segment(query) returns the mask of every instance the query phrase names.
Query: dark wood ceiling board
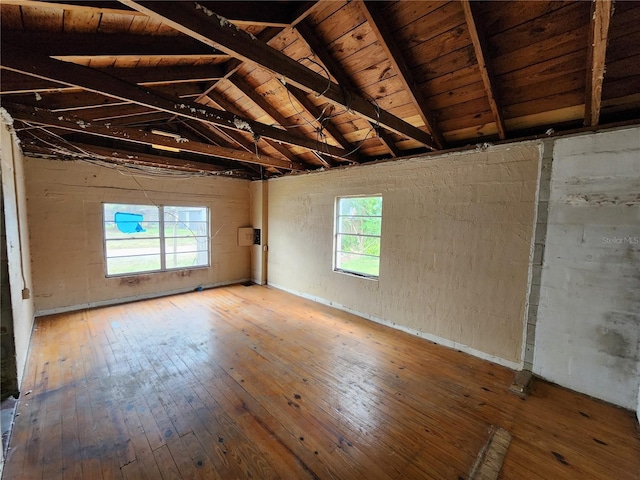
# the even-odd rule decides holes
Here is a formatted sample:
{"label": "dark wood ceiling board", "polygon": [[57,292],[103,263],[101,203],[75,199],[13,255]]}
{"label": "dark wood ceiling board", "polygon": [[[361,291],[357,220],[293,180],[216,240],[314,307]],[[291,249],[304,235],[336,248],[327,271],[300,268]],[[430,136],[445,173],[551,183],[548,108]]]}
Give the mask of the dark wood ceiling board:
{"label": "dark wood ceiling board", "polygon": [[562,57],[557,57],[541,63],[502,75],[497,76],[497,81],[502,85],[507,85],[518,88],[519,87],[532,86],[536,84],[563,77],[568,74],[580,72],[584,73],[586,62],[586,50],[582,50]]}
{"label": "dark wood ceiling board", "polygon": [[[506,120],[509,129],[517,134],[517,132],[526,132],[527,136],[535,129],[539,135],[547,131],[550,124],[557,126],[560,130],[570,128],[578,128],[582,125],[582,121],[584,114],[584,105],[575,106],[565,107],[541,113],[537,113],[520,117],[510,118]],[[585,92],[582,92],[583,97]]]}
{"label": "dark wood ceiling board", "polygon": [[365,22],[338,38],[326,44],[326,48],[334,58],[344,60],[348,59],[352,55],[361,49],[370,45],[377,41],[377,37],[367,23]]}
{"label": "dark wood ceiling board", "polygon": [[636,117],[640,114],[640,93],[635,92],[624,97],[619,97],[612,99],[603,100],[602,105],[601,115],[605,116],[608,115],[621,112],[626,113],[630,113]]}
{"label": "dark wood ceiling board", "polygon": [[21,7],[18,5],[13,5],[2,2],[0,5],[0,12],[2,29],[18,30],[22,30],[24,28],[22,18]]}
{"label": "dark wood ceiling board", "polygon": [[464,12],[464,16],[474,49],[476,58],[485,89],[487,99],[494,117],[494,121],[498,129],[499,138],[503,140],[506,138],[507,134],[496,88],[496,84],[491,61],[488,55],[488,49],[486,39],[482,25],[478,23],[478,15],[473,5],[467,0],[463,0],[460,3]]}
{"label": "dark wood ceiling board", "polygon": [[640,2],[636,1],[622,1],[614,3],[614,13],[611,20],[611,26],[609,34],[609,40],[610,42],[622,37],[638,32],[638,24],[640,21]]}
{"label": "dark wood ceiling board", "polygon": [[[640,89],[638,87],[640,84],[640,74],[627,77],[617,80],[608,80],[605,76],[605,82],[603,86],[603,106],[606,101],[613,101],[634,95],[639,93]],[[639,57],[636,61],[640,61]]]}
{"label": "dark wood ceiling board", "polygon": [[467,116],[472,115],[477,112],[491,111],[489,103],[485,95],[483,96],[467,102],[460,103],[446,107],[447,108],[436,110],[434,113],[438,121],[450,120]]}
{"label": "dark wood ceiling board", "polygon": [[[627,35],[613,39],[610,38],[608,44],[606,58],[607,64],[635,56],[640,55],[640,29],[637,29],[636,31]],[[611,33],[613,27],[611,27],[609,31]],[[640,25],[640,18],[637,24]]]}
{"label": "dark wood ceiling board", "polygon": [[548,1],[540,0],[538,1],[510,2],[502,2],[497,9],[493,2],[478,2],[478,8],[482,22],[486,29],[487,35],[494,35],[516,27],[557,10],[567,5],[568,1]]}
{"label": "dark wood ceiling board", "polygon": [[495,122],[491,110],[487,108],[485,111],[479,111],[462,117],[439,121],[443,132],[455,131],[467,128],[473,128],[490,124],[495,125]]}
{"label": "dark wood ceiling board", "polygon": [[402,50],[410,50],[421,44],[430,40],[449,31],[461,28],[465,29],[465,20],[462,8],[459,2],[456,1],[445,4],[430,14],[415,20],[397,30],[394,34],[401,38],[398,42],[402,47]]}
{"label": "dark wood ceiling board", "polygon": [[[513,82],[509,82],[507,78],[504,79],[501,95],[504,105],[510,105],[527,101],[535,101],[550,95],[555,95],[571,91],[585,87],[585,70],[584,69],[559,75],[551,79],[546,80],[533,83],[525,77],[515,78]],[[523,80],[527,81],[521,82]]]}
{"label": "dark wood ceiling board", "polygon": [[421,84],[464,68],[472,66],[476,66],[475,70],[477,77],[469,80],[474,81],[482,81],[481,77],[478,70],[473,46],[469,46],[462,48],[412,68],[412,72],[417,82]]}
{"label": "dark wood ceiling board", "polygon": [[91,1],[69,0],[54,1],[44,0],[3,0],[3,3],[18,5],[67,10],[72,10],[84,12],[111,13],[134,15],[140,15],[139,13],[124,6],[120,3],[116,1],[109,1],[105,0]]}
{"label": "dark wood ceiling board", "polygon": [[589,22],[589,2],[578,1],[569,3],[565,6],[508,30],[487,38],[492,57],[498,57],[519,49],[524,45],[531,45],[576,29],[584,28]]}
{"label": "dark wood ceiling board", "polygon": [[143,106],[131,104],[119,105],[107,106],[96,108],[91,108],[72,110],[67,110],[67,114],[72,114],[82,118],[88,121],[107,121],[119,118],[152,113],[157,113],[157,111],[151,109]]}
{"label": "dark wood ceiling board", "polygon": [[309,14],[305,20],[307,22],[311,25],[314,26],[320,23],[325,20],[330,16],[341,9],[346,5],[347,1],[345,0],[341,0],[339,1],[320,1],[314,10]]}
{"label": "dark wood ceiling board", "polygon": [[84,11],[76,9],[64,9],[64,19],[63,23],[65,32],[80,33],[90,33],[97,32],[100,22],[102,14],[98,11]]}
{"label": "dark wood ceiling board", "polygon": [[[449,144],[461,146],[484,141],[489,141],[498,140],[497,128],[496,128],[494,123],[489,123],[443,133]],[[514,129],[512,124],[511,126],[507,120],[507,125],[510,130]]]}
{"label": "dark wood ceiling board", "polygon": [[443,109],[458,104],[463,103],[484,97],[485,95],[484,85],[480,82],[475,82],[457,88],[453,88],[441,93],[429,97],[429,103],[433,109]]}
{"label": "dark wood ceiling board", "polygon": [[[640,53],[614,62],[607,62],[607,67],[605,77],[605,85],[608,80],[613,81],[640,75]],[[635,87],[638,87],[637,83]]]}
{"label": "dark wood ceiling board", "polygon": [[318,23],[310,23],[310,25],[319,39],[325,44],[327,44],[341,37],[354,29],[358,26],[365,22],[365,18],[359,7],[352,2],[348,2],[328,17]]}
{"label": "dark wood ceiling board", "polygon": [[24,27],[26,31],[35,30],[40,30],[58,32],[63,32],[63,22],[64,18],[62,9],[56,8],[49,8],[38,6],[22,6],[22,18]]}
{"label": "dark wood ceiling board", "polygon": [[390,2],[383,7],[383,11],[385,15],[389,20],[390,29],[394,32],[415,21],[419,20],[441,8],[449,2],[441,1],[424,1],[408,1]]}
{"label": "dark wood ceiling board", "polygon": [[492,64],[496,75],[499,75],[519,70],[561,57],[565,57],[572,54],[579,55],[585,55],[586,50],[585,45],[587,37],[586,25],[584,28],[580,28],[530,45],[526,45],[519,49],[498,57],[492,57]]}
{"label": "dark wood ceiling board", "polygon": [[535,114],[544,114],[544,112],[570,107],[577,106],[583,107],[584,103],[584,89],[580,89],[568,92],[564,92],[539,99],[529,102],[507,105],[504,108],[506,118],[515,118]]}

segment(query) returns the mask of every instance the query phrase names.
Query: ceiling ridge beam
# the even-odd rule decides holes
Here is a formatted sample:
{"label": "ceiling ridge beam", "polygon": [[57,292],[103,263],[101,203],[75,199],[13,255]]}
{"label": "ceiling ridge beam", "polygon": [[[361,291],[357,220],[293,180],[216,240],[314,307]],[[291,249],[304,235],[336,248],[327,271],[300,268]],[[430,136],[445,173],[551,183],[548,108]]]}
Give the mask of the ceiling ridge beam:
{"label": "ceiling ridge beam", "polygon": [[385,53],[410,99],[434,140],[436,146],[440,149],[446,148],[446,141],[438,127],[435,118],[428,107],[426,99],[419,84],[415,80],[403,53],[399,47],[390,30],[377,2],[359,0],[358,2],[364,15]]}
{"label": "ceiling ridge beam", "polygon": [[87,134],[122,141],[160,147],[172,151],[181,151],[209,156],[218,158],[281,168],[291,170],[304,170],[302,165],[263,155],[258,157],[254,154],[230,148],[166,136],[128,127],[122,127],[106,124],[88,123],[76,117],[67,117],[42,109],[14,104],[4,104],[14,119],[33,124],[58,128],[78,133]]}
{"label": "ceiling ridge beam", "polygon": [[496,93],[494,88],[493,75],[490,66],[487,62],[488,55],[487,54],[486,40],[482,31],[478,26],[476,21],[477,15],[474,15],[472,6],[470,0],[462,0],[461,3],[464,13],[466,23],[470,36],[487,97],[497,128],[500,140],[506,139],[507,132],[503,115],[496,97]]}
{"label": "ceiling ridge beam", "polygon": [[[32,50],[27,51],[21,48],[3,45],[1,61],[4,68],[29,75],[83,88],[90,91],[132,102],[150,108],[235,130],[247,131],[255,136],[266,137],[314,151],[319,147],[313,139],[298,135],[223,111],[183,99],[162,95],[147,89],[126,82],[90,68],[60,61],[36,53]],[[348,153],[335,146],[328,146],[320,152],[341,158]]]}
{"label": "ceiling ridge beam", "polygon": [[380,110],[369,101],[357,94],[347,96],[341,87],[324,77],[249,34],[239,29],[222,17],[196,2],[179,3],[120,0],[124,4],[143,12],[208,45],[226,52],[231,55],[265,69],[306,91],[319,93],[333,103],[349,109],[374,122],[378,122],[394,132],[415,140],[431,148],[435,147],[431,135],[384,110]]}
{"label": "ceiling ridge beam", "polygon": [[584,126],[595,126],[599,123],[602,95],[602,88],[605,71],[605,61],[608,36],[610,21],[613,11],[611,0],[592,0],[589,30],[589,38],[587,58],[585,100],[585,109]]}

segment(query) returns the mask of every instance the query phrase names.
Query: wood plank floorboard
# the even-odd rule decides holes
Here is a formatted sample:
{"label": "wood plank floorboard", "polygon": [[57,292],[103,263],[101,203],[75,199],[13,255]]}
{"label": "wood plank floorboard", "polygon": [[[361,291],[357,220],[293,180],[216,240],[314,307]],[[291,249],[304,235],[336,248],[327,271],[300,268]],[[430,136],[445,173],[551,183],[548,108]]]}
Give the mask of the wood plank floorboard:
{"label": "wood plank floorboard", "polygon": [[39,318],[31,341],[30,356],[4,471],[3,480],[99,479],[103,480],[174,479],[321,479],[325,480],[466,479],[493,427],[506,429],[512,436],[499,479],[640,479],[640,433],[633,413],[536,379],[526,400],[509,393],[513,372],[503,367],[272,288],[233,286],[116,306]]}

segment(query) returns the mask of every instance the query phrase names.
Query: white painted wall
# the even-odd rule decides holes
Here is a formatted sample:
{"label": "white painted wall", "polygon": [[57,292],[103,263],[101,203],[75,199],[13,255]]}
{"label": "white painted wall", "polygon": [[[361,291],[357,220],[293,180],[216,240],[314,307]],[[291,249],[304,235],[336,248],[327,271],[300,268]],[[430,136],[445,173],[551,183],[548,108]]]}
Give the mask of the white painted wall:
{"label": "white painted wall", "polygon": [[[250,226],[249,181],[227,178],[202,177],[182,178],[138,176],[87,163],[26,158],[25,162],[31,242],[34,294],[37,313],[46,313],[191,290],[199,286],[210,286],[245,281],[250,279],[250,248],[237,246],[237,228]],[[207,268],[121,277],[105,278],[103,243],[102,206],[103,202],[208,206],[210,210],[211,228],[211,267]]]}
{"label": "white painted wall", "polygon": [[[30,263],[30,253],[24,173],[23,168],[23,159],[20,148],[11,129],[12,120],[4,112],[0,121],[0,155],[5,214],[5,228],[7,243],[7,251],[15,341],[18,384],[21,385],[25,367],[34,318],[34,305]],[[25,294],[27,298],[23,298],[23,289]]]}
{"label": "white painted wall", "polygon": [[548,226],[537,322],[534,361],[534,373],[559,384],[630,409],[640,408],[638,403],[640,346],[640,127],[559,139],[554,147]]}
{"label": "white painted wall", "polygon": [[[538,142],[453,154],[390,162],[354,168],[280,178],[268,182],[269,247],[268,276],[271,285],[358,313],[364,316],[514,368],[522,366],[523,330],[529,271],[540,150]],[[336,195],[383,194],[383,212],[380,277],[378,281],[337,273],[332,270],[334,211]]]}

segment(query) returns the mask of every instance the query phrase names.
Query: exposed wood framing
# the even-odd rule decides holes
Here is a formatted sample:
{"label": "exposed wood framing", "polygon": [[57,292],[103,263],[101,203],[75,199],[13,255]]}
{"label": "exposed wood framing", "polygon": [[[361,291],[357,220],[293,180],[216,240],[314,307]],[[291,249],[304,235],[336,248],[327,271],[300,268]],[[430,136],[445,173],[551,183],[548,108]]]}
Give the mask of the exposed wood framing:
{"label": "exposed wood framing", "polygon": [[585,115],[584,122],[585,126],[593,126],[598,125],[600,115],[603,79],[604,80],[606,51],[610,21],[612,13],[612,4],[611,0],[592,0],[591,7],[591,20],[589,30],[589,39],[587,59],[585,102]]}
{"label": "exposed wood framing", "polygon": [[442,134],[437,126],[436,121],[429,109],[421,88],[415,80],[401,50],[387,26],[384,16],[380,9],[379,3],[371,1],[358,1],[369,24],[390,62],[392,67],[396,72],[405,89],[417,111],[433,138],[436,146],[440,149],[445,147],[446,142]]}
{"label": "exposed wood framing", "polygon": [[497,128],[500,139],[505,139],[507,134],[503,115],[496,97],[493,81],[493,76],[490,66],[487,62],[486,47],[486,42],[482,31],[478,26],[473,12],[473,8],[469,0],[462,0],[461,4],[463,8],[466,22],[473,46],[480,73],[482,78],[487,97]]}
{"label": "exposed wood framing", "polygon": [[[212,91],[206,96],[204,100],[210,100],[217,104],[221,108],[229,112],[239,116],[243,116],[243,114],[233,103],[226,100],[223,96],[216,92]],[[286,158],[293,162],[297,161],[297,157],[284,145],[283,145],[278,142],[265,138],[264,141]],[[239,132],[230,132],[237,136],[243,137]],[[236,139],[239,143],[244,138]],[[255,150],[255,145],[249,146]]]}
{"label": "exposed wood framing", "polygon": [[44,125],[70,131],[128,142],[132,142],[152,146],[157,146],[167,149],[205,155],[212,157],[238,161],[266,166],[271,166],[291,170],[303,170],[302,165],[272,157],[262,155],[258,157],[254,154],[234,149],[199,142],[187,141],[132,128],[114,126],[106,124],[87,123],[77,118],[71,117],[65,117],[49,111],[16,105],[6,105],[14,119],[38,125]]}
{"label": "exposed wood framing", "polygon": [[[244,130],[256,135],[302,147],[313,151],[319,149],[314,139],[297,135],[219,110],[182,99],[173,99],[156,94],[149,90],[136,86],[83,66],[61,62],[43,55],[13,47],[6,46],[3,50],[1,59],[3,67],[21,73],[70,85],[81,87],[87,90],[128,101],[154,109],[197,120],[236,130]],[[322,153],[342,157],[346,152],[338,147],[323,146]]]}
{"label": "exposed wood framing", "polygon": [[[345,89],[351,91],[356,90],[351,81],[340,66],[331,56],[321,43],[313,31],[306,22],[301,22],[296,28],[313,53],[320,61],[324,66],[332,77]],[[393,141],[383,128],[379,127],[375,121],[370,121],[370,125],[375,129],[380,139],[393,157],[400,156],[400,152]]]}
{"label": "exposed wood framing", "polygon": [[383,110],[379,110],[371,103],[359,95],[353,94],[349,102],[345,102],[345,96],[340,86],[332,82],[296,61],[230,24],[210,10],[197,3],[144,2],[129,0],[120,0],[124,4],[143,12],[156,19],[206,44],[219,49],[233,56],[261,67],[279,76],[283,76],[291,83],[306,91],[320,93],[334,104],[349,108],[370,120],[376,122],[397,133],[413,139],[429,147],[435,147],[431,135]]}

